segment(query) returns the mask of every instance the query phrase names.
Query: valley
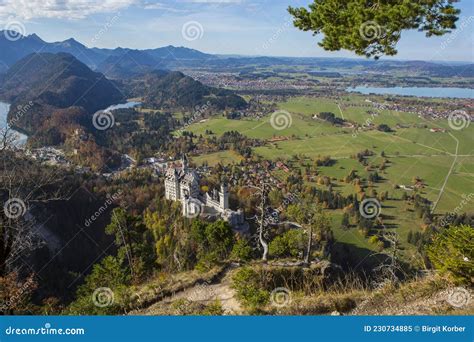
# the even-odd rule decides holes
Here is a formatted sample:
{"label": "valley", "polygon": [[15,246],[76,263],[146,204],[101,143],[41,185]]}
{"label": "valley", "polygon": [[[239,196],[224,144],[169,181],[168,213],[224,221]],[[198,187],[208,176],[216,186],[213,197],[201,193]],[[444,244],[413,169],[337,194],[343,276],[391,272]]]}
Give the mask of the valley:
{"label": "valley", "polygon": [[[440,280],[437,273],[444,263],[435,258],[444,250],[435,242],[453,229],[471,232],[474,220],[474,134],[473,64],[451,65],[414,61],[271,57],[219,56],[171,46],[146,50],[89,48],[74,40],[48,44],[35,35],[22,37],[22,46],[0,39],[0,46],[9,47],[10,55],[0,56],[7,67],[0,77],[0,99],[5,102],[3,168],[5,187],[0,193],[6,201],[13,193],[26,209],[20,221],[36,232],[30,238],[39,243],[22,257],[5,254],[3,264],[21,271],[12,282],[19,285],[30,269],[42,286],[31,290],[29,304],[7,309],[14,313],[103,314],[331,314],[374,313],[364,305],[393,289],[391,300],[414,288],[427,288],[427,293],[413,295],[413,312],[432,310],[435,304],[419,309],[417,305],[425,298],[434,304],[445,286],[472,281],[472,247],[467,247],[457,279]],[[282,288],[295,295],[296,305],[280,310],[271,305],[274,290]],[[100,306],[90,300],[91,292],[106,287],[115,295],[116,304]],[[372,93],[371,88],[396,86],[425,93],[421,96]],[[29,137],[23,146],[11,146],[8,125]],[[173,175],[185,189],[170,200],[166,183]],[[195,200],[202,209],[189,213],[186,200]],[[367,94],[350,91],[360,86],[367,86]],[[449,306],[441,311],[446,314],[459,312]],[[86,261],[76,262],[83,253]],[[393,310],[404,312],[401,304]],[[386,306],[381,313],[393,312]],[[67,217],[64,231],[60,224]],[[223,201],[224,188],[229,195]]]}

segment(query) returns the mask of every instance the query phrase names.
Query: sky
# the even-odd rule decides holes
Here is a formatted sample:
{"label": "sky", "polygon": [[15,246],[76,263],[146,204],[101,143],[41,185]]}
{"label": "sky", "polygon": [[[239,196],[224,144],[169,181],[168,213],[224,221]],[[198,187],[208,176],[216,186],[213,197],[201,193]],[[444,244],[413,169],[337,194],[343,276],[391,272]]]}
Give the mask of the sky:
{"label": "sky", "polygon": [[[14,29],[26,35],[35,33],[48,42],[65,40],[71,37],[89,47],[113,48],[122,47],[141,49],[155,48],[169,45],[190,47],[208,53],[223,54],[310,57],[358,57],[347,51],[331,52],[325,51],[316,44],[320,38],[294,28],[290,17],[286,10],[288,6],[306,6],[313,1],[307,0],[263,0],[259,1],[241,0],[187,0],[165,1],[136,0],[0,0],[0,29]],[[414,30],[403,32],[398,47],[399,52],[395,59],[462,61],[474,61],[474,0],[462,0],[456,5],[462,11],[457,30],[451,34],[440,37],[426,38],[424,34]]]}

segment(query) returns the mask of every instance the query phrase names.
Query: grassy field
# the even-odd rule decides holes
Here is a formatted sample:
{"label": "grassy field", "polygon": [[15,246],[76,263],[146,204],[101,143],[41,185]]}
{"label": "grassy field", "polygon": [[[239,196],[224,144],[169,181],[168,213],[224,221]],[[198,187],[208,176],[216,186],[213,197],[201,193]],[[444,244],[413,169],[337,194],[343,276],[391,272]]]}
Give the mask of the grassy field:
{"label": "grassy field", "polygon": [[206,163],[206,164],[210,166],[214,166],[220,163],[224,165],[236,163],[240,162],[244,158],[233,151],[222,151],[220,152],[212,153],[204,155],[192,157],[192,161],[198,165],[202,165]]}
{"label": "grassy field", "polygon": [[[330,156],[337,161],[332,166],[318,168],[319,174],[333,178],[333,189],[346,195],[355,193],[354,186],[340,181],[352,170],[356,170],[359,176],[367,178],[369,172],[356,160],[350,157],[367,148],[375,154],[367,160],[370,164],[377,165],[382,161],[382,150],[390,162],[387,168],[379,173],[384,179],[373,186],[378,193],[388,190],[391,200],[383,202],[383,213],[393,218],[386,223],[397,230],[403,242],[404,253],[408,259],[417,260],[416,250],[405,241],[409,231],[420,231],[423,226],[421,219],[417,217],[406,202],[400,200],[405,190],[395,189],[395,185],[413,185],[413,177],[420,177],[427,186],[421,190],[421,195],[434,202],[438,197],[445,182],[446,184],[436,209],[437,213],[452,212],[466,196],[474,192],[474,124],[460,131],[450,129],[447,120],[432,121],[419,117],[416,114],[382,110],[375,117],[366,111],[373,109],[365,103],[365,97],[358,95],[351,95],[341,99],[338,104],[333,99],[317,98],[293,98],[286,102],[279,104],[279,108],[291,113],[291,125],[283,130],[275,130],[270,123],[270,116],[259,120],[231,120],[221,117],[212,118],[204,122],[194,124],[186,129],[198,134],[205,134],[205,130],[211,130],[215,135],[220,135],[227,131],[235,130],[249,137],[267,140],[277,136],[286,137],[285,141],[269,142],[265,145],[254,149],[255,153],[267,159],[289,159],[297,154],[313,160],[319,156]],[[363,124],[369,122],[375,125],[384,123],[390,126],[396,132],[386,133],[373,129],[355,132],[350,128],[337,127],[313,118],[314,114],[329,111],[346,120]],[[335,222],[334,229],[336,240],[353,246],[356,251],[375,251],[376,246],[372,245],[355,229],[348,231],[342,230],[339,224],[342,213],[331,210],[331,216]],[[226,151],[194,158],[198,164],[208,161],[209,165],[233,163],[240,159],[232,152]],[[430,132],[430,128],[446,128],[446,132]],[[462,209],[472,213],[474,205],[470,204]],[[283,180],[285,175],[278,171],[274,175]],[[402,124],[404,128],[396,128],[396,124]],[[311,182],[315,187],[324,187]]]}
{"label": "grassy field", "polygon": [[[221,117],[216,117],[191,125],[187,129],[197,134],[204,134],[208,129],[218,136],[233,129],[251,138],[268,139],[279,136],[288,138],[288,140],[268,143],[264,146],[254,149],[255,153],[267,159],[288,158],[294,155],[304,155],[309,158],[328,155],[337,160],[336,164],[329,168],[321,168],[321,173],[331,177],[342,178],[353,168],[363,176],[367,174],[359,163],[349,157],[365,149],[373,151],[378,157],[383,151],[392,163],[383,176],[387,180],[379,186],[380,190],[391,190],[395,184],[410,184],[414,176],[421,177],[427,185],[424,195],[431,200],[436,199],[455,158],[457,141],[459,141],[458,156],[437,209],[441,212],[453,210],[462,199],[462,195],[474,192],[474,125],[459,131],[450,129],[446,120],[432,121],[421,118],[414,114],[390,111],[380,111],[379,115],[374,117],[367,113],[368,108],[363,96],[351,95],[340,100],[341,111],[335,100],[322,98],[292,98],[288,102],[280,103],[278,107],[291,113],[291,126],[282,130],[273,129],[269,117],[258,120],[231,120]],[[334,127],[328,123],[313,119],[313,115],[323,111],[330,111],[341,117],[363,124],[369,117],[374,124],[385,123],[394,128],[399,123],[410,127],[397,129],[391,133],[386,133],[375,130],[370,130],[355,132],[349,128]],[[231,152],[220,152],[205,156],[195,157],[197,164],[207,160],[210,165],[217,163],[231,163],[240,160]],[[446,128],[447,132],[432,133],[429,129],[435,127]],[[342,185],[340,191],[345,192],[353,191]],[[373,158],[371,162],[378,163],[381,159]]]}

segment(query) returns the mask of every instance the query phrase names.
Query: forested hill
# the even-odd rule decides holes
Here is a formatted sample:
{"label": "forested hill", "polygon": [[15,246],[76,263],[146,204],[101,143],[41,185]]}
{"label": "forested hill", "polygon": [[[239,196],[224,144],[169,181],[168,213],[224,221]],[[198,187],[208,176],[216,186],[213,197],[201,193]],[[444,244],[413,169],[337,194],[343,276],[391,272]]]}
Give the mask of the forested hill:
{"label": "forested hill", "polygon": [[204,105],[212,106],[218,109],[240,109],[244,108],[248,105],[245,100],[230,90],[214,88],[207,86],[180,72],[174,72],[156,71],[145,75],[137,81],[132,91],[134,96],[143,96],[145,104],[154,107],[166,107],[173,108],[180,107],[191,108]]}
{"label": "forested hill", "polygon": [[[70,54],[62,53],[54,54],[46,53],[30,54],[13,65],[5,76],[0,89],[0,98],[12,104],[8,120],[14,120],[14,126],[30,133],[44,121],[52,108],[82,107],[86,112],[91,113],[117,103],[124,100],[121,93],[103,74],[94,72]],[[24,106],[29,103],[34,103],[35,109],[22,113],[21,117],[14,117],[18,106]]]}

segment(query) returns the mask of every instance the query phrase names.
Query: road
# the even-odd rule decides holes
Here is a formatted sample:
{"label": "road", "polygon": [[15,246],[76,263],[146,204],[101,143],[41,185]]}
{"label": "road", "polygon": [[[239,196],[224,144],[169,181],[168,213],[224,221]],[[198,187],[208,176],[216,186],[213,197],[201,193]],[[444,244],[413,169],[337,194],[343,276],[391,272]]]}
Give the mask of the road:
{"label": "road", "polygon": [[456,142],[456,150],[454,155],[454,159],[452,164],[441,188],[438,196],[432,207],[432,212],[434,212],[443,194],[448,181],[450,176],[451,175],[458,158],[459,142],[459,140],[449,132],[448,133]]}
{"label": "road", "polygon": [[338,106],[338,107],[341,114],[343,120],[345,120],[342,109],[341,108],[339,103]]}

